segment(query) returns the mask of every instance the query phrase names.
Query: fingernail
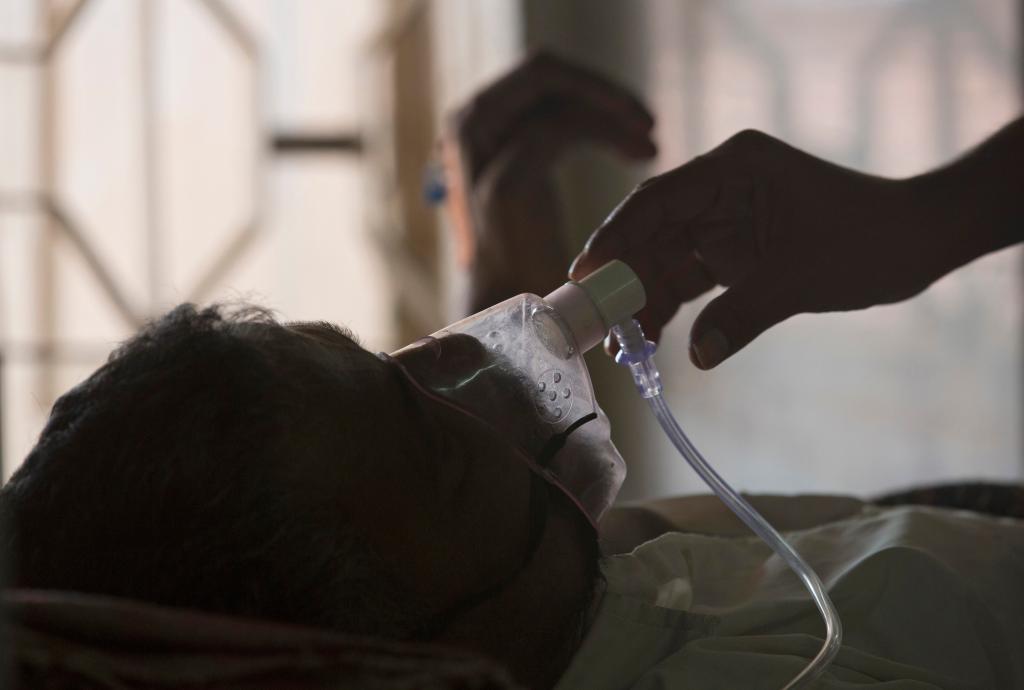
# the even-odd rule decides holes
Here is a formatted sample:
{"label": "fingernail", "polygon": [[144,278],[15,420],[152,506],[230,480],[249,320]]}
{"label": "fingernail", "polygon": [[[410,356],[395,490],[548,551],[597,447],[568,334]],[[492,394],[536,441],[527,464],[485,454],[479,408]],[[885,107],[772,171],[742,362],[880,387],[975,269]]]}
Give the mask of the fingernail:
{"label": "fingernail", "polygon": [[704,333],[691,347],[692,354],[702,369],[709,369],[715,366],[725,359],[730,353],[730,347],[727,339],[719,330],[713,329]]}

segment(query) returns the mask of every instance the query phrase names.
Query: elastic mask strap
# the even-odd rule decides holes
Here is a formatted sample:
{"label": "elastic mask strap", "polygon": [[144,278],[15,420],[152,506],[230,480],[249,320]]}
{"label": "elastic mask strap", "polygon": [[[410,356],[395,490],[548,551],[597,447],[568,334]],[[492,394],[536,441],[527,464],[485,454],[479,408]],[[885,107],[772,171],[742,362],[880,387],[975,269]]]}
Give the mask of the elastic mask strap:
{"label": "elastic mask strap", "polygon": [[598,418],[597,412],[593,412],[578,419],[563,431],[556,434],[550,437],[541,450],[536,460],[537,464],[542,467],[547,468],[550,464],[554,457],[564,446],[568,439],[569,435],[585,424]]}

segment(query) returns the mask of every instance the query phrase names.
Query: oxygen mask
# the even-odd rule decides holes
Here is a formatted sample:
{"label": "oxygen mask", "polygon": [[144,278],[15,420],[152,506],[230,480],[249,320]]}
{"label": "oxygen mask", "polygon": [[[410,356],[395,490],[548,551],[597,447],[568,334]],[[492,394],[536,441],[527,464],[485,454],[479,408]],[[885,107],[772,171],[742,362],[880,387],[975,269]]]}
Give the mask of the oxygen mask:
{"label": "oxygen mask", "polygon": [[645,305],[642,285],[629,267],[616,260],[578,282],[569,282],[543,298],[532,294],[519,295],[455,323],[396,352],[390,357],[420,390],[488,426],[517,447],[532,470],[566,494],[595,526],[614,499],[625,477],[626,465],[610,438],[610,423],[598,404],[582,354],[602,341],[613,325],[629,319]]}

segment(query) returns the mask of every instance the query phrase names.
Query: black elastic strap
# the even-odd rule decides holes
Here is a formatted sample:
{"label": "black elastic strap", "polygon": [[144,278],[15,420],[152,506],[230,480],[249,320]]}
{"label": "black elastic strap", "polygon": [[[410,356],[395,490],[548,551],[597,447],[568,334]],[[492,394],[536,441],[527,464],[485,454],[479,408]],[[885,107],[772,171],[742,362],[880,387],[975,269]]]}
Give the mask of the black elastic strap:
{"label": "black elastic strap", "polygon": [[542,467],[547,467],[557,452],[563,448],[570,434],[586,423],[596,420],[598,416],[596,411],[580,418],[567,427],[564,431],[557,433],[550,437],[541,450],[537,459],[537,463]]}

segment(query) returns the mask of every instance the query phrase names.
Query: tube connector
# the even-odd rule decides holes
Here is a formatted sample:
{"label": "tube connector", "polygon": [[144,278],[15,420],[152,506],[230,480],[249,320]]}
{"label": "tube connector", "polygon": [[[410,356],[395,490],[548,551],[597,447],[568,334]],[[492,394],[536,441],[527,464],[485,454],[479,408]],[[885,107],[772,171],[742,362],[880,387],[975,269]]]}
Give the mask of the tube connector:
{"label": "tube connector", "polygon": [[628,366],[639,393],[646,400],[661,394],[663,389],[660,379],[660,375],[654,363],[653,356],[657,348],[656,344],[646,339],[638,321],[634,319],[628,319],[612,327],[611,331],[621,348],[614,358],[617,364]]}
{"label": "tube connector", "polygon": [[630,318],[644,307],[646,298],[642,284],[630,267],[621,261],[614,259],[579,281],[570,281],[545,296],[543,300],[556,311],[572,333],[580,352],[586,352],[602,342],[611,327],[622,320]]}

